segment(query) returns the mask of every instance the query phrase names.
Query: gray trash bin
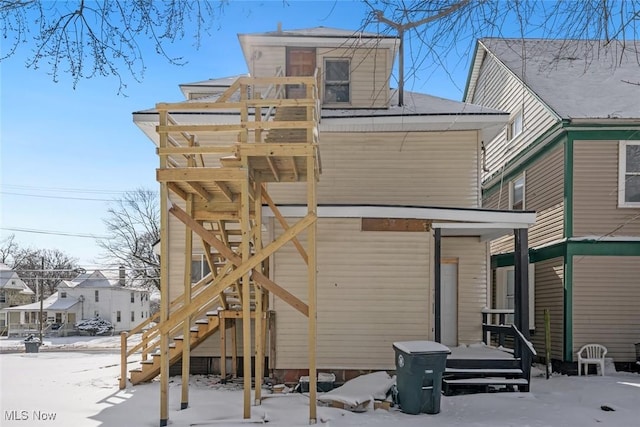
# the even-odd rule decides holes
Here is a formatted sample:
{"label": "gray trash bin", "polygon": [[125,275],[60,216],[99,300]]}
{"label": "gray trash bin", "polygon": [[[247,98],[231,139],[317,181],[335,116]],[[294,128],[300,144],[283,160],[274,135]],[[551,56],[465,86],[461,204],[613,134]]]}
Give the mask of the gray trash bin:
{"label": "gray trash bin", "polygon": [[24,342],[25,346],[25,352],[28,353],[38,353],[40,344],[39,342],[28,342],[26,341]]}
{"label": "gray trash bin", "polygon": [[409,414],[417,414],[421,413],[436,414],[440,412],[440,407],[442,383],[442,378],[446,365],[446,357],[451,352],[449,348],[439,343],[431,341],[407,341],[394,343],[393,347],[395,351],[398,397],[399,403],[402,411]]}
{"label": "gray trash bin", "polygon": [[28,337],[23,341],[25,345],[25,353],[38,353],[39,351],[39,347],[41,344],[40,340],[32,335]]}

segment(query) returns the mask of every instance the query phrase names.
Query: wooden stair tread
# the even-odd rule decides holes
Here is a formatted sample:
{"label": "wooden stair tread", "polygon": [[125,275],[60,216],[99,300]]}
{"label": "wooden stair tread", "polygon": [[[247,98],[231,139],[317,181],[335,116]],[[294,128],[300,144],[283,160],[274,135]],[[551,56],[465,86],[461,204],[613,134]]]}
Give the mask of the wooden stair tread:
{"label": "wooden stair tread", "polygon": [[459,374],[481,374],[485,375],[490,374],[521,374],[524,372],[518,368],[446,368],[444,373]]}
{"label": "wooden stair tread", "polygon": [[528,381],[523,378],[508,379],[508,378],[485,377],[481,378],[453,379],[443,379],[443,383],[450,385],[528,385]]}

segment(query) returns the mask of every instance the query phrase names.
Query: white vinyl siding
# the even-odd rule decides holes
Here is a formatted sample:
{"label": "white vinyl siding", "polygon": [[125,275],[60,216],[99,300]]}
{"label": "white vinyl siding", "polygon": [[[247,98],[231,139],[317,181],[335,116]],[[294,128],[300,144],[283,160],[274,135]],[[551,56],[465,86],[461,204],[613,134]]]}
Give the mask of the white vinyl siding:
{"label": "white vinyl siding", "polygon": [[489,170],[483,174],[483,180],[498,173],[503,166],[533,141],[535,137],[541,134],[558,120],[515,76],[501,65],[490,55],[486,55],[480,69],[480,73],[473,93],[468,95],[465,101],[512,113],[511,123],[517,122],[518,113],[522,113],[522,133],[508,141],[507,129],[491,141],[486,144],[487,154],[486,165]]}
{"label": "white vinyl siding", "polygon": [[485,242],[480,242],[479,238],[463,237],[442,238],[442,258],[458,258],[458,338],[459,344],[468,344],[480,342],[482,338],[482,308],[487,306],[487,247]]}
{"label": "white vinyl siding", "polygon": [[640,287],[637,280],[640,275],[640,257],[627,256],[573,256],[573,356],[575,360],[575,352],[583,345],[589,343],[599,343],[608,348],[607,357],[613,358],[614,362],[635,362],[634,343],[638,342],[638,325],[640,325]]}
{"label": "white vinyl siding", "polygon": [[[317,291],[318,317],[317,362],[319,368],[372,369],[394,369],[394,357],[392,342],[397,341],[430,339],[431,333],[430,249],[431,242],[430,233],[420,232],[361,232],[361,219],[331,219],[319,218],[318,223],[318,274]],[[275,298],[277,346],[276,368],[305,368],[308,362],[307,343],[307,319],[283,301]],[[307,268],[293,245],[287,245],[275,255],[274,281],[307,302]]]}
{"label": "white vinyl siding", "polygon": [[574,236],[640,236],[640,207],[632,208],[618,208],[618,182],[619,140],[604,140],[588,141],[580,140],[574,142],[574,158],[573,205],[574,209],[573,222]]}
{"label": "white vinyl siding", "polygon": [[[415,205],[439,207],[464,207],[473,208],[479,206],[478,148],[477,133],[473,131],[451,132],[322,133],[320,145],[323,172],[317,186],[318,204],[364,204]],[[269,185],[269,193],[278,204],[306,203],[306,183],[285,184]]]}
{"label": "white vinyl siding", "polygon": [[532,337],[532,341],[538,353],[538,357],[543,357],[546,351],[545,347],[544,328],[544,309],[550,310],[551,336],[551,355],[553,359],[562,360],[563,356],[564,328],[564,259],[560,257],[543,261],[535,264],[535,319],[536,325],[541,325]]}

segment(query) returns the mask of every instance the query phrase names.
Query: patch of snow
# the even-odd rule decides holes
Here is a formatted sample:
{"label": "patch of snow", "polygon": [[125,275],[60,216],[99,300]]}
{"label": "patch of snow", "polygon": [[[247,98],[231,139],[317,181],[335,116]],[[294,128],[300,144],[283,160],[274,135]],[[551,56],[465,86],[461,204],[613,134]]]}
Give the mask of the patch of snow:
{"label": "patch of snow", "polygon": [[388,392],[395,383],[395,376],[391,377],[388,373],[382,371],[369,374],[362,375],[346,382],[345,384],[318,397],[318,401],[326,403],[338,402],[354,408],[373,408],[373,400],[384,400],[387,396]]}

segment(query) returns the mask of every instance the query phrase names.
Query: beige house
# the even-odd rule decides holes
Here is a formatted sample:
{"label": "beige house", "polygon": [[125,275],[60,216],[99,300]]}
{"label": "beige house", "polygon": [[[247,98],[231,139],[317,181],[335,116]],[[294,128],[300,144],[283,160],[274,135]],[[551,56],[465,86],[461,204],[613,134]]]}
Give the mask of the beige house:
{"label": "beige house", "polygon": [[[238,354],[244,355],[243,370],[252,369],[246,357],[266,358],[270,376],[288,383],[319,369],[335,373],[342,380],[364,370],[395,370],[393,341],[436,340],[451,346],[482,341],[482,310],[490,305],[489,240],[527,228],[535,222],[535,213],[481,209],[482,142],[494,139],[507,124],[508,115],[499,110],[405,91],[403,105],[398,105],[397,92],[389,83],[399,40],[393,37],[319,27],[310,29],[238,35],[250,76],[225,78],[181,85],[185,100],[134,113],[134,122],[157,146],[161,161],[157,174],[166,195],[161,256],[166,316],[160,319],[160,334],[178,330],[198,310],[210,317],[192,331],[191,342],[198,346],[175,356],[211,358],[223,374],[230,369],[236,372]],[[238,277],[242,272],[226,270],[228,263],[248,265],[254,257],[251,287],[242,280],[225,289],[223,276]],[[132,381],[146,380],[162,372],[162,362],[149,361],[132,375]],[[232,334],[231,359],[224,334]],[[244,334],[236,342],[236,322]],[[206,287],[218,290],[209,301]],[[260,377],[262,363],[256,363],[256,377]],[[163,402],[161,422],[167,420]],[[226,363],[215,362],[224,354]],[[183,296],[193,301],[186,306]]]}
{"label": "beige house", "polygon": [[[617,42],[483,39],[478,42],[465,93],[464,101],[510,112],[509,124],[495,138],[485,141],[486,151],[483,160],[483,206],[489,208],[537,211],[537,222],[529,231],[530,281],[535,289],[531,310],[535,315],[533,341],[541,354],[544,347],[543,321],[545,308],[551,312],[551,351],[554,362],[575,372],[576,352],[582,345],[593,342],[605,345],[616,364],[635,363],[634,343],[640,342],[640,287],[637,279],[640,274],[640,103],[638,41]],[[494,308],[508,308],[512,302],[512,238],[493,240],[491,247],[492,275],[495,279]]]}
{"label": "beige house", "polygon": [[0,335],[7,335],[7,329],[9,324],[15,320],[13,315],[4,309],[30,303],[34,301],[35,293],[22,281],[17,273],[4,264],[0,263]]}

